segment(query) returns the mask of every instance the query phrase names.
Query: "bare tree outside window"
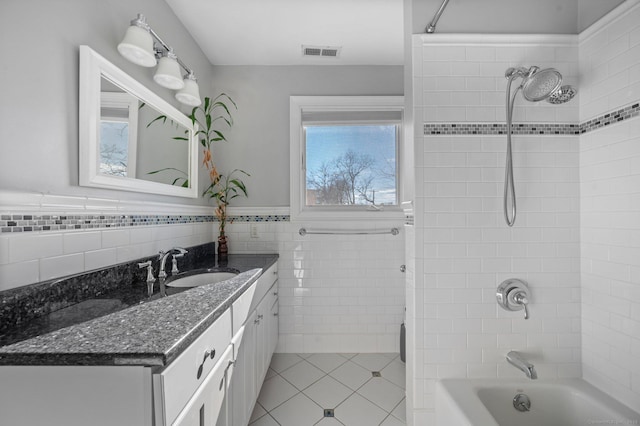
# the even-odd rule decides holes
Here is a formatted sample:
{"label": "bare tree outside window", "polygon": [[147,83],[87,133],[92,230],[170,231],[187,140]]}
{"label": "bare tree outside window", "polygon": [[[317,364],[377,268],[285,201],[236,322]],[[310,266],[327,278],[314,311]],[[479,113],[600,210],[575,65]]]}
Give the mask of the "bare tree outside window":
{"label": "bare tree outside window", "polygon": [[100,149],[100,173],[112,176],[128,177],[128,152],[127,148],[128,140],[128,122],[108,121],[103,120],[101,124]]}
{"label": "bare tree outside window", "polygon": [[385,126],[327,126],[326,130],[315,129],[321,138],[312,137],[312,146],[307,155],[314,158],[309,160],[306,181],[306,205],[360,205],[395,204],[396,194],[396,171],[395,150],[396,144],[394,127],[382,129]]}

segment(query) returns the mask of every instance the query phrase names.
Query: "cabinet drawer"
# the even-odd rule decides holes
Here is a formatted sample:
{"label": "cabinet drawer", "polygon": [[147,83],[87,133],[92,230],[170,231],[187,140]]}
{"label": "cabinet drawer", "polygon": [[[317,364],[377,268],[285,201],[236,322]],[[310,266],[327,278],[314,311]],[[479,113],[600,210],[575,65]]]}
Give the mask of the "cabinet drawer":
{"label": "cabinet drawer", "polygon": [[233,348],[229,345],[220,358],[215,366],[205,379],[201,385],[173,424],[173,426],[214,426],[219,415],[226,392],[225,379],[225,374],[232,360]]}
{"label": "cabinet drawer", "polygon": [[220,317],[168,367],[161,373],[154,376],[154,395],[156,419],[163,421],[155,424],[171,425],[212,369],[220,359],[227,348],[231,339],[231,312],[228,310]]}
{"label": "cabinet drawer", "polygon": [[245,322],[249,314],[258,284],[257,280],[235,301],[233,302],[232,309],[232,315],[233,319],[232,324],[233,326],[232,335],[235,336]]}

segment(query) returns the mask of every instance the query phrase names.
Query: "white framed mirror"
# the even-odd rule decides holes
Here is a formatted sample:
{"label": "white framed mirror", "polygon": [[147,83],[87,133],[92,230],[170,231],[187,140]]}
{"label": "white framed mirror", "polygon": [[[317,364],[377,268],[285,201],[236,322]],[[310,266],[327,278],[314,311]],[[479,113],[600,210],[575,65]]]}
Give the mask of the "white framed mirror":
{"label": "white framed mirror", "polygon": [[79,182],[81,186],[95,187],[194,198],[198,198],[197,181],[198,152],[197,147],[196,128],[188,117],[180,111],[87,46],[80,46],[79,165]]}

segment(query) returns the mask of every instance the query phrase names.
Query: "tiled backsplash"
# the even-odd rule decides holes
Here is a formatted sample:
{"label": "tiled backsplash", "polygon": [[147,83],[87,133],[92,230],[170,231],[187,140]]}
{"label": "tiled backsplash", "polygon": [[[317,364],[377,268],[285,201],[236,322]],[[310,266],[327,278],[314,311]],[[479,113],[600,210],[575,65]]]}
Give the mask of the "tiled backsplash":
{"label": "tiled backsplash", "polygon": [[[226,229],[231,253],[279,253],[281,334],[279,351],[306,352],[398,352],[399,328],[403,318],[404,296],[404,277],[399,268],[404,261],[404,235],[338,236],[298,235],[299,227],[342,229],[358,226],[381,228],[402,227],[403,219],[399,213],[397,221],[290,223],[287,209],[277,208],[237,209]],[[0,198],[8,212],[0,213],[16,223],[10,227],[35,227],[40,220],[63,221],[64,228],[0,233],[0,290],[11,288],[105,267],[151,255],[174,246],[191,246],[211,242],[217,234],[217,225],[207,208],[171,205],[129,205],[121,207],[122,213],[112,214],[113,208],[105,208],[103,213],[93,206],[109,207],[116,202],[90,200],[67,197],[53,201],[40,195],[0,193]],[[256,231],[252,237],[251,227]]]}
{"label": "tiled backsplash", "polygon": [[[76,230],[87,229],[105,229],[136,226],[151,226],[177,224],[210,223],[219,222],[214,215],[134,215],[123,214],[115,215],[93,214],[22,214],[0,213],[0,233],[42,231]],[[278,222],[289,221],[289,215],[229,215],[227,218],[229,222]]]}

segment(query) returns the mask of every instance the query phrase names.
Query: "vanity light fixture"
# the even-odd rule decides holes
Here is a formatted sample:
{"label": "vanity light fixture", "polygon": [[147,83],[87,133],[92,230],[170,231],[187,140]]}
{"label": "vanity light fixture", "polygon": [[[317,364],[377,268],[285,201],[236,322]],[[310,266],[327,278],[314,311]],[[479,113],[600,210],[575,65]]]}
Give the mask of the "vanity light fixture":
{"label": "vanity light fixture", "polygon": [[[178,101],[190,106],[199,106],[201,102],[197,80],[192,70],[186,66],[174,52],[172,48],[168,46],[148,24],[144,15],[138,14],[136,19],[131,21],[131,25],[127,30],[124,38],[117,48],[120,54],[128,60],[140,66],[149,67],[158,66],[153,78],[156,83],[163,87],[178,91],[175,96]],[[180,67],[186,71],[186,75],[182,77]]]}
{"label": "vanity light fixture", "polygon": [[149,67],[154,67],[157,63],[153,39],[150,32],[151,30],[143,15],[139,14],[137,18],[131,21],[131,25],[128,28],[122,41],[117,47],[120,54],[128,60],[140,66]]}
{"label": "vanity light fixture", "polygon": [[177,61],[177,57],[171,49],[160,58],[158,66],[153,78],[156,83],[166,88],[177,90],[181,89],[185,86],[179,65]]}
{"label": "vanity light fixture", "polygon": [[196,78],[192,72],[188,73],[190,74],[185,75],[183,81],[184,87],[175,94],[176,99],[180,102],[187,105],[194,106],[199,106],[201,103],[201,101],[199,93],[199,89]]}

